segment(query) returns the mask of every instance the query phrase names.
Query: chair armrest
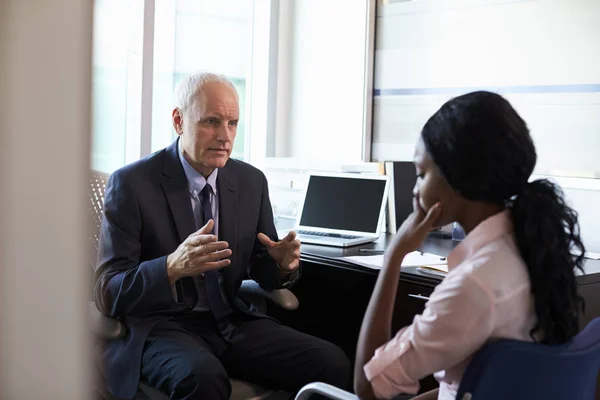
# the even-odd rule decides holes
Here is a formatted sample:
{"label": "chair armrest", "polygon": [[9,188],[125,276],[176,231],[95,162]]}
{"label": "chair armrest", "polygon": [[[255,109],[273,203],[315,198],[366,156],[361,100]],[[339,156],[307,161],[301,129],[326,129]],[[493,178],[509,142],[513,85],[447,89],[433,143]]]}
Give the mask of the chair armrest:
{"label": "chair armrest", "polygon": [[89,301],[88,304],[88,313],[90,328],[93,334],[98,337],[104,339],[114,339],[122,337],[126,334],[126,330],[123,324],[119,321],[115,319],[107,317],[100,313],[93,301]]}
{"label": "chair armrest", "polygon": [[251,296],[258,296],[269,300],[286,310],[292,311],[297,309],[299,305],[299,302],[297,298],[292,292],[287,289],[266,290],[260,287],[256,281],[250,280],[244,280],[239,291],[241,295],[247,294]]}
{"label": "chair armrest", "polygon": [[[122,337],[127,333],[125,327],[119,320],[104,316],[97,308],[94,302],[90,301],[88,305],[89,322],[92,333],[96,336],[103,339],[114,339]],[[244,280],[240,289],[240,294],[246,293],[252,296],[256,296],[267,299],[287,310],[294,310],[298,308],[299,304],[298,300],[294,294],[286,289],[281,289],[268,291],[260,287],[257,282],[250,280]]]}
{"label": "chair armrest", "polygon": [[310,399],[312,395],[318,394],[334,400],[360,400],[357,396],[353,394],[331,385],[325,383],[319,382],[315,382],[305,385],[297,394],[294,400],[306,400]]}

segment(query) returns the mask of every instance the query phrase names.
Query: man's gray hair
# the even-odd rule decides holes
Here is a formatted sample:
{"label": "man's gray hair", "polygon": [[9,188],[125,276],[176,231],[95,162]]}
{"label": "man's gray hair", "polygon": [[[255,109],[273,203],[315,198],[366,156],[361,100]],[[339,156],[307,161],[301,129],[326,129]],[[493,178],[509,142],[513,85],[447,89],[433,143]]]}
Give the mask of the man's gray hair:
{"label": "man's gray hair", "polygon": [[179,109],[182,113],[186,113],[190,111],[195,97],[201,90],[205,84],[214,82],[224,84],[230,87],[238,97],[236,88],[233,84],[225,75],[209,72],[198,72],[188,76],[177,85],[174,91],[174,107]]}

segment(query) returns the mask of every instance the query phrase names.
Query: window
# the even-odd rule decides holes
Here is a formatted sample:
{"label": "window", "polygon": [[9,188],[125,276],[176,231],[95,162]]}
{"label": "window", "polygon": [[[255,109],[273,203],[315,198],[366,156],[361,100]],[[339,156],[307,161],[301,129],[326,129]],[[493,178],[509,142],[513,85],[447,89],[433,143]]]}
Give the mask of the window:
{"label": "window", "polygon": [[153,96],[152,151],[156,151],[170,144],[177,137],[172,126],[171,118],[173,89],[185,76],[200,70],[205,70],[223,73],[232,81],[238,91],[240,102],[240,122],[234,147],[231,157],[245,159],[245,143],[247,129],[246,104],[252,47],[253,2],[246,0],[176,0],[156,2],[156,11],[154,45],[154,73]]}
{"label": "window", "polygon": [[[268,76],[270,35],[263,25],[269,26],[271,15],[271,0],[95,0],[94,42],[93,125],[92,168],[100,171],[111,172],[129,163],[171,144],[176,137],[171,120],[173,88],[187,75],[202,70],[223,73],[230,79],[238,91],[240,102],[240,120],[232,157],[247,160],[250,150],[251,120],[255,125],[254,141],[263,144],[267,133],[261,127],[265,117],[267,84],[264,76]],[[253,154],[265,153],[254,145]],[[248,106],[253,95],[253,109]]]}
{"label": "window", "polygon": [[93,129],[91,167],[96,170],[110,172],[124,165],[127,161],[127,149],[128,135],[133,135],[131,123],[140,104],[136,104],[135,83],[141,79],[140,55],[142,47],[143,15],[143,0],[94,0],[93,70],[93,106]]}

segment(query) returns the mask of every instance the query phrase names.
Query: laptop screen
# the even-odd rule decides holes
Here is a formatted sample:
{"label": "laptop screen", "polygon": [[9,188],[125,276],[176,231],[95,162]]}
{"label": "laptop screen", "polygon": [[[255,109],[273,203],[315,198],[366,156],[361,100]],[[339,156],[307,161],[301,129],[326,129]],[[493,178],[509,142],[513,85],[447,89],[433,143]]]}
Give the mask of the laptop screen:
{"label": "laptop screen", "polygon": [[377,233],[379,218],[385,193],[386,181],[381,179],[370,179],[312,175],[309,180],[300,221],[300,226],[352,231]]}

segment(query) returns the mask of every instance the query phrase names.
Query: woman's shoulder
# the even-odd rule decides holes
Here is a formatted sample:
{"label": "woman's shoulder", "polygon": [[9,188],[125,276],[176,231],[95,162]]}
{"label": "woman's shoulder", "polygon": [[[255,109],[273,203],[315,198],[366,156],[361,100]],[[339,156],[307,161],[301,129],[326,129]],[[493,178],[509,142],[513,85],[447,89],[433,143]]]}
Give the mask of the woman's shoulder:
{"label": "woman's shoulder", "polygon": [[530,292],[530,282],[526,264],[521,256],[512,233],[500,237],[492,242],[483,247],[477,252],[463,261],[455,270],[457,274],[464,275],[465,279],[475,280],[492,294],[494,298],[500,299],[508,295],[523,291]]}

